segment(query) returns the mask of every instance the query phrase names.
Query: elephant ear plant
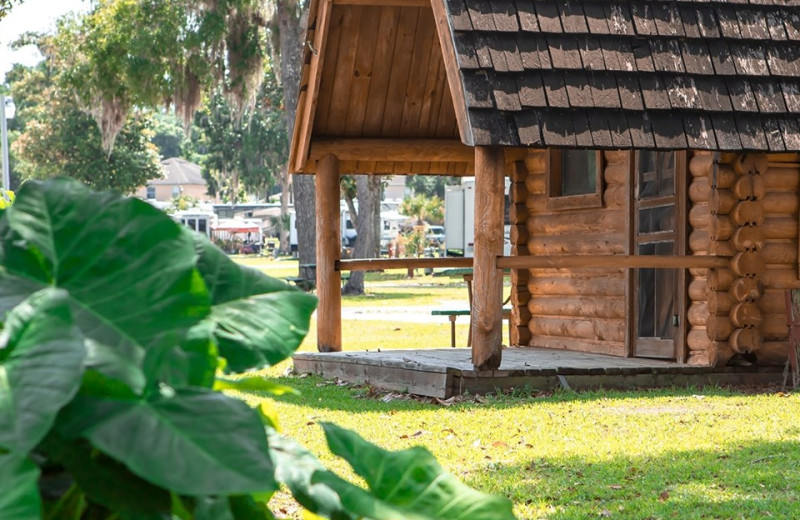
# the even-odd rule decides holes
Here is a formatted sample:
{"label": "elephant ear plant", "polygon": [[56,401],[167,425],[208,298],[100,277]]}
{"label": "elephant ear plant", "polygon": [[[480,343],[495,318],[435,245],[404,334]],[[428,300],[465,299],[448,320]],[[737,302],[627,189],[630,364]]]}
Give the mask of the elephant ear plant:
{"label": "elephant ear plant", "polygon": [[514,519],[509,501],[474,491],[443,471],[429,452],[420,448],[391,453],[372,445],[355,434],[330,424],[323,425],[331,452],[347,460],[367,485],[357,487],[328,470],[296,441],[279,434],[270,426],[276,419],[218,391],[224,388],[258,389],[276,393],[286,390],[265,379],[231,375],[274,364],[290,356],[305,336],[316,299],[253,270],[239,267],[202,237],[192,233],[146,203],[109,193],[96,193],[71,180],[25,183],[12,206],[0,211],[0,499],[0,520],[66,519],[73,520],[257,520],[274,518],[267,507],[270,496],[284,483],[301,505],[319,517],[350,520]]}

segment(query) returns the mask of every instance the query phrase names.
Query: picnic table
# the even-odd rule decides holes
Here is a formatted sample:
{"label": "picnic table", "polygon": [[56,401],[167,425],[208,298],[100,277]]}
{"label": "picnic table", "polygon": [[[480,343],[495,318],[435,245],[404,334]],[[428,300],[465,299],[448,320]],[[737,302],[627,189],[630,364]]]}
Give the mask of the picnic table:
{"label": "picnic table", "polygon": [[[451,347],[455,348],[455,327],[457,316],[471,316],[473,301],[473,291],[472,287],[473,277],[473,268],[450,268],[437,273],[443,276],[462,276],[466,283],[468,294],[468,309],[441,309],[432,311],[430,315],[437,316],[448,316],[451,326]],[[511,319],[511,311],[510,307],[503,307],[502,312],[502,317],[508,321],[509,337],[509,345],[510,343]],[[467,340],[467,347],[471,347],[472,331],[471,326]],[[503,302],[503,305],[507,304],[511,296]]]}

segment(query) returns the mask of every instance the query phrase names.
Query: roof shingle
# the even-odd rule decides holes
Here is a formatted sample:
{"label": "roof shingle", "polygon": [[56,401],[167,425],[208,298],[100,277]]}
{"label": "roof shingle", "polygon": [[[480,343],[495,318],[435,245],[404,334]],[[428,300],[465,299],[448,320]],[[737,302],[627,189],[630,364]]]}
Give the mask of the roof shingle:
{"label": "roof shingle", "polygon": [[610,148],[653,147],[661,149],[685,148],[731,150],[800,150],[800,4],[800,0],[633,0],[628,2],[591,0],[446,0],[475,145],[508,145]]}

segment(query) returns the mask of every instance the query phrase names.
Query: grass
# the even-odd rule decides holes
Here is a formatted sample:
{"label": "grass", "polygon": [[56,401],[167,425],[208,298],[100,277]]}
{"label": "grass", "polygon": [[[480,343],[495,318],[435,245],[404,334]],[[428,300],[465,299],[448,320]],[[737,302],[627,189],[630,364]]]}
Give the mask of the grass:
{"label": "grass", "polygon": [[[329,420],[354,430],[382,447],[397,450],[421,443],[434,453],[445,468],[476,488],[510,498],[520,519],[583,519],[601,517],[624,519],[714,519],[797,518],[800,510],[800,440],[799,395],[772,394],[750,395],[719,389],[677,389],[656,391],[543,394],[522,390],[514,396],[489,397],[480,402],[465,402],[448,407],[410,400],[383,401],[367,396],[367,389],[335,385],[315,377],[283,377],[278,381],[298,388],[303,395],[281,397],[276,404],[286,432],[299,439],[335,471],[352,476],[343,463],[329,456],[318,423]],[[242,398],[253,404],[263,397],[242,394]]]}
{"label": "grass", "polygon": [[[343,321],[342,330],[343,345],[347,345],[347,350],[362,350],[395,349],[406,348],[410,349],[441,348],[450,346],[450,326],[447,317],[442,317],[442,323],[419,323],[364,320],[354,321]],[[310,331],[299,348],[300,351],[316,351],[316,322],[312,319]],[[465,347],[468,330],[468,320],[462,318],[456,325],[456,336],[457,346]]]}
{"label": "grass", "polygon": [[[718,388],[579,393],[522,388],[510,394],[467,399],[448,406],[395,394],[384,400],[367,388],[341,385],[315,377],[282,376],[288,362],[262,372],[300,390],[301,395],[275,398],[284,431],[302,442],[330,468],[349,478],[355,477],[346,465],[327,451],[319,422],[331,421],[354,430],[378,445],[395,450],[420,444],[429,448],[445,468],[472,486],[486,492],[507,496],[513,503],[518,518],[555,520],[601,518],[640,520],[673,519],[798,519],[800,511],[800,393],[752,393]],[[343,342],[348,350],[384,348],[421,348],[449,345],[449,325],[444,318],[441,324],[411,323],[360,320],[343,322]],[[459,279],[423,277],[408,281],[402,273],[368,273],[368,291],[375,296],[345,298],[344,305],[400,307],[454,297],[465,300],[465,289]],[[294,519],[300,515],[284,494],[276,502]],[[251,392],[237,395],[252,405],[270,397]],[[315,324],[300,349],[315,350]],[[458,326],[459,341],[466,337],[466,321]]]}

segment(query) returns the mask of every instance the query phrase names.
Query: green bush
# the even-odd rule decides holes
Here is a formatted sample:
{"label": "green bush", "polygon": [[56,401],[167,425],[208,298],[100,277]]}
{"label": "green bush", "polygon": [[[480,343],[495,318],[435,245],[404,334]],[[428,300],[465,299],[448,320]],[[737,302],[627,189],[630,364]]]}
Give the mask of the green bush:
{"label": "green bush", "polygon": [[306,333],[315,298],[253,270],[238,266],[200,235],[193,234],[144,202],[107,193],[95,193],[71,180],[26,183],[11,207],[0,212],[0,304],[4,316],[0,342],[0,513],[2,520],[56,519],[189,520],[249,520],[273,518],[265,504],[283,482],[306,509],[329,519],[514,519],[509,501],[475,492],[444,472],[427,450],[420,448],[391,453],[370,444],[355,434],[329,424],[323,425],[331,451],[347,460],[369,487],[358,487],[333,474],[296,442],[275,432],[269,410],[256,410],[218,391],[225,388],[257,389],[277,394],[290,390],[256,377],[226,375],[275,364],[291,355]]}

